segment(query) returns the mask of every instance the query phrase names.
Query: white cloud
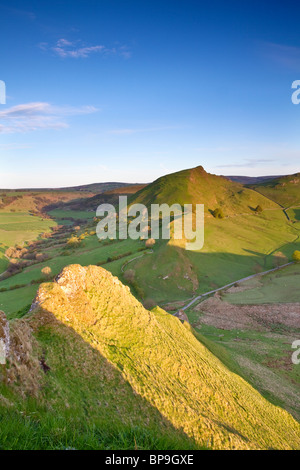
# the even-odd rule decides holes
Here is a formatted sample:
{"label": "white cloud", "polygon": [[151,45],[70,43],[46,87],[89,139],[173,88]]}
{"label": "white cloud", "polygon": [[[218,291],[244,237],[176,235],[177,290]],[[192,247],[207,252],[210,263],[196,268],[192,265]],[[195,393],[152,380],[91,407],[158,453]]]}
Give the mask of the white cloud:
{"label": "white cloud", "polygon": [[45,102],[35,102],[31,103],[23,104],[11,107],[0,112],[0,133],[4,134],[17,133],[24,133],[37,130],[46,129],[61,129],[69,127],[66,118],[69,116],[74,116],[93,113],[98,110],[94,107],[90,106],[74,107],[58,107]]}
{"label": "white cloud", "polygon": [[112,54],[121,56],[126,59],[131,58],[131,52],[127,46],[123,45],[115,47],[109,48],[103,45],[94,45],[88,46],[82,43],[82,41],[70,41],[64,38],[60,38],[54,46],[44,42],[39,44],[40,49],[47,51],[52,51],[56,55],[62,58],[86,58],[93,54],[97,53],[103,55],[108,55]]}
{"label": "white cloud", "polygon": [[265,164],[273,163],[276,161],[273,159],[261,159],[257,158],[259,159],[248,159],[244,160],[244,162],[229,164],[225,164],[217,165],[216,168],[241,168],[256,167]]}

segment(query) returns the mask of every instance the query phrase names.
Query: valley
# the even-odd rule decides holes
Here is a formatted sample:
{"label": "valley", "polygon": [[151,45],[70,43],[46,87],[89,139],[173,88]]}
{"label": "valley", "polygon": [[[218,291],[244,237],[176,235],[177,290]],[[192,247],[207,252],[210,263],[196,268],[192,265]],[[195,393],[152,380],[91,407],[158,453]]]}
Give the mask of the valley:
{"label": "valley", "polygon": [[[2,385],[0,392],[0,403],[13,402],[11,410],[3,408],[3,416],[11,415],[11,429],[3,429],[1,438],[12,445],[11,435],[17,433],[16,447],[34,442],[37,448],[61,448],[63,440],[76,447],[143,448],[296,448],[299,441],[299,367],[291,362],[291,344],[300,334],[299,264],[292,264],[294,251],[300,250],[300,224],[296,191],[293,183],[291,196],[270,196],[267,181],[250,188],[226,178],[208,174],[200,167],[164,177],[148,185],[121,186],[96,195],[88,192],[81,198],[77,191],[65,200],[66,190],[37,205],[36,195],[26,194],[24,202],[10,200],[0,211],[0,308],[9,320],[17,349],[25,331],[30,362],[20,368],[14,359],[8,369],[19,385],[20,390]],[[128,195],[130,203],[142,203],[148,206],[153,203],[205,203],[205,245],[200,252],[187,251],[179,240],[158,240],[150,248],[145,240],[98,240],[96,233],[96,207],[103,202],[116,203],[119,195]],[[78,306],[61,291],[59,278],[71,282],[70,271],[81,285],[82,277],[93,275],[78,296]],[[171,356],[174,363],[174,375],[170,383],[156,385],[152,378],[157,375],[155,363],[168,367]],[[76,425],[76,419],[82,422],[83,406],[71,385],[84,394],[89,416],[79,434],[68,434]],[[94,417],[99,374],[105,374],[101,394],[106,395],[107,411],[103,414],[103,403]],[[141,327],[143,333],[122,336],[121,318],[126,310],[133,332]],[[254,410],[259,409],[265,420],[260,433],[254,435],[249,419],[260,421]],[[29,401],[26,405],[28,440],[24,441],[25,423],[18,415],[24,407],[19,393]],[[54,401],[55,390],[59,392],[56,405],[60,410],[58,418],[43,409]],[[115,399],[108,376],[119,382],[120,397]],[[248,405],[238,402],[238,410],[234,411],[236,394],[249,397]],[[146,413],[150,430],[147,434],[139,413]],[[69,431],[54,431],[62,427],[58,420],[68,420]],[[229,394],[219,399],[213,391],[221,388]],[[184,324],[173,316],[183,309],[185,316]],[[65,402],[69,403],[74,419],[62,408]],[[285,427],[286,418],[292,430],[282,439]],[[43,376],[39,364],[46,364],[50,372]],[[196,368],[203,363],[213,368],[201,372]],[[49,437],[45,445],[39,440],[45,431]],[[222,218],[214,217],[213,210],[222,209]],[[210,404],[211,413],[201,408],[201,403]],[[247,419],[242,418],[241,410],[248,406]],[[107,295],[100,289],[101,281],[106,283]],[[205,389],[196,382],[199,375],[205,383]],[[112,426],[107,424],[117,416],[121,418]],[[146,318],[150,319],[150,331],[146,330]],[[76,345],[72,354],[68,341]],[[148,335],[150,343],[146,346],[144,335]],[[63,359],[65,373],[58,365]],[[186,360],[177,352],[186,351]],[[100,330],[90,328],[95,321]],[[169,346],[165,334],[174,341]],[[36,415],[39,429],[34,431]],[[190,417],[183,420],[182,410]],[[293,206],[287,206],[287,200],[293,200]],[[225,399],[228,409],[221,409]],[[88,369],[82,371],[81,360]],[[99,312],[107,304],[105,314]],[[198,297],[208,292],[212,293],[205,297]],[[95,366],[91,369],[90,356]],[[232,419],[238,413],[238,422]],[[86,376],[87,386],[81,379]]]}

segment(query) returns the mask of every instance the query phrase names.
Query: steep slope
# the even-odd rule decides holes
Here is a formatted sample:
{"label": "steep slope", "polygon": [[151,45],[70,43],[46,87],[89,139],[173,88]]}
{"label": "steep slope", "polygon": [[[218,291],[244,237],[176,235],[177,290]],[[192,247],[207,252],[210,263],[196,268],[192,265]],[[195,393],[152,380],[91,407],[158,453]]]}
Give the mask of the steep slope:
{"label": "steep slope", "polygon": [[300,204],[300,172],[292,175],[281,177],[267,182],[249,186],[250,188],[254,189],[263,195],[267,197],[281,205],[287,207]]}
{"label": "steep slope", "polygon": [[153,203],[165,203],[169,204],[178,203],[182,205],[190,203],[196,204],[204,204],[206,212],[212,211],[218,207],[222,208],[225,215],[230,215],[244,213],[251,213],[251,208],[254,209],[258,204],[266,208],[276,208],[276,204],[250,189],[244,187],[239,183],[231,181],[224,177],[207,173],[201,166],[195,168],[182,171],[164,176],[155,181],[140,191],[133,198],[131,202],[142,203],[148,206]]}
{"label": "steep slope", "polygon": [[[56,282],[43,284],[40,288],[30,316],[26,321],[32,326],[38,339],[44,336],[59,335],[67,328],[71,333],[70,339],[73,343],[73,355],[85,363],[88,371],[91,367],[90,359],[77,350],[78,342],[74,340],[74,334],[106,359],[131,387],[139,399],[143,399],[176,429],[180,430],[200,445],[206,445],[215,449],[237,449],[298,448],[300,440],[300,426],[288,413],[272,405],[245,381],[230,371],[196,339],[190,327],[158,308],[151,312],[145,310],[120,281],[102,268],[93,266],[85,267],[74,265],[65,268]],[[63,362],[67,359],[62,349],[59,357],[52,357],[49,339],[43,360],[51,369],[51,380],[57,379],[64,368],[64,375],[73,374],[73,386],[77,386],[75,371]],[[93,389],[97,388],[97,382],[93,382]]]}
{"label": "steep slope", "polygon": [[51,314],[45,311],[34,316],[10,322],[9,336],[7,336],[7,321],[4,314],[0,311],[0,355],[8,352],[6,367],[0,365],[0,450],[35,450],[94,449],[99,450],[118,449],[122,450],[133,449],[199,449],[195,442],[161,415],[157,409],[136,393],[117,368],[112,364],[91,345],[91,341],[85,341],[75,330],[64,325]]}

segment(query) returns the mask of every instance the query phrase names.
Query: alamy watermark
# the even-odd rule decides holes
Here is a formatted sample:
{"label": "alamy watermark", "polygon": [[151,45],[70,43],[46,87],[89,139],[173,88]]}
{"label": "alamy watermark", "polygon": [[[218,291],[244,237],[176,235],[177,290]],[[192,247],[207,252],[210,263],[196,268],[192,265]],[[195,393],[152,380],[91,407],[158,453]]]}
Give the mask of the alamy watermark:
{"label": "alamy watermark", "polygon": [[150,238],[156,240],[160,239],[169,240],[171,239],[184,241],[186,250],[198,251],[202,249],[204,244],[204,204],[198,204],[194,205],[190,204],[174,204],[170,206],[167,204],[152,204],[149,211],[147,207],[143,204],[135,204],[128,206],[127,196],[120,196],[118,210],[112,204],[102,204],[97,208],[96,216],[101,219],[97,225],[96,233],[99,239],[118,239],[123,240],[129,238],[135,240],[142,238],[146,240]]}
{"label": "alamy watermark", "polygon": [[6,85],[4,81],[0,80],[0,104],[5,105],[6,103]]}

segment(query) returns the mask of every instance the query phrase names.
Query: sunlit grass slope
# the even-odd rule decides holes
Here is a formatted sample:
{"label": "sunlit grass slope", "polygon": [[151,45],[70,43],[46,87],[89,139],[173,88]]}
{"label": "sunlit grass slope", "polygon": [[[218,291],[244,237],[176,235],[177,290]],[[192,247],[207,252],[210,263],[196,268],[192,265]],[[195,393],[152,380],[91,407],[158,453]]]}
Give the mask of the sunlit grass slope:
{"label": "sunlit grass slope", "polygon": [[142,203],[148,206],[153,203],[160,204],[164,203],[169,204],[177,203],[182,205],[191,203],[196,204],[204,204],[206,213],[220,207],[226,216],[243,213],[251,213],[259,204],[266,208],[276,208],[276,204],[256,192],[246,188],[242,185],[231,181],[223,177],[207,173],[201,166],[195,168],[182,171],[164,176],[155,181],[140,191],[133,198],[133,202]]}
{"label": "sunlit grass slope", "polygon": [[[73,392],[82,382],[82,363],[87,368],[84,380],[88,381],[96,352],[117,370],[139,399],[143,399],[176,429],[183,431],[190,439],[194,439],[198,444],[218,449],[239,449],[298,448],[300,440],[300,426],[288,413],[272,405],[245,381],[230,371],[202,344],[197,340],[189,326],[160,309],[150,312],[145,309],[116,278],[102,268],[93,266],[86,268],[76,265],[66,267],[57,282],[44,284],[40,287],[35,307],[27,321],[31,324],[45,351],[45,361],[52,370],[44,379],[44,389],[53,394],[51,407],[66,393],[70,394],[70,376],[73,381]],[[73,344],[73,355],[77,362],[75,369],[73,358],[69,364],[68,346],[62,348],[59,354],[50,352],[64,334],[64,341],[68,344],[68,331],[70,340]],[[90,385],[96,395],[99,389],[99,407],[103,406],[103,389],[106,385],[95,380]],[[84,349],[78,350],[73,338],[75,333],[93,352],[90,357],[85,356]],[[91,406],[88,397],[84,391],[80,396],[87,409]],[[77,404],[68,398],[70,415]],[[113,409],[110,419],[114,419]]]}
{"label": "sunlit grass slope", "polygon": [[249,186],[257,191],[273,200],[278,203],[286,207],[293,205],[300,205],[300,173],[297,174],[286,176],[263,183],[255,185]]}

